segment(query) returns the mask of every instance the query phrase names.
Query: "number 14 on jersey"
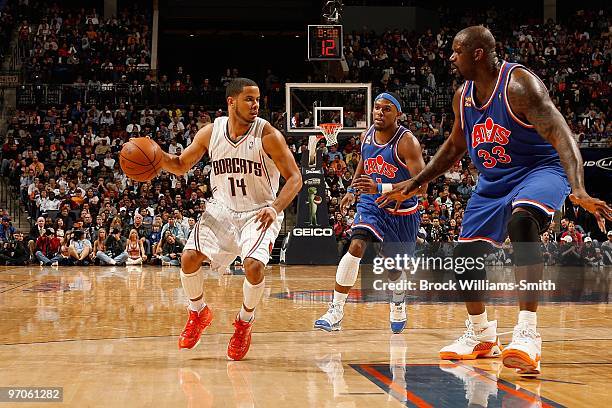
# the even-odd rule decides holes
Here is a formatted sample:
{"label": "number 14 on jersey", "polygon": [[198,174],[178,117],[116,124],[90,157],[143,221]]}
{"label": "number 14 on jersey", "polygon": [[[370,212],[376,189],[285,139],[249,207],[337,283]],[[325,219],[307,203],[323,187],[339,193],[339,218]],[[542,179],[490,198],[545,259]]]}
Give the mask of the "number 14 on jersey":
{"label": "number 14 on jersey", "polygon": [[232,196],[236,196],[236,189],[239,188],[243,191],[242,192],[243,196],[247,196],[245,180],[243,179],[234,179],[233,177],[229,177],[228,179],[230,183],[231,193],[232,191]]}

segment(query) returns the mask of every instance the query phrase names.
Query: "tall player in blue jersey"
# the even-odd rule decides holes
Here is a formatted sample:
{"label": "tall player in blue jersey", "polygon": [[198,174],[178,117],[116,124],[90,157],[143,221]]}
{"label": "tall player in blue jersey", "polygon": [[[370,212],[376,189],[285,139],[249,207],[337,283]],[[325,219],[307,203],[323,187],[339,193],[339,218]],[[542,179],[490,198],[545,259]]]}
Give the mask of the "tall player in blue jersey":
{"label": "tall player in blue jersey", "polygon": [[[549,98],[547,89],[537,76],[523,66],[498,60],[495,51],[495,39],[489,30],[481,26],[471,26],[459,32],[453,42],[452,66],[467,80],[455,93],[453,101],[455,120],[451,134],[422,172],[411,179],[397,184],[393,190],[379,199],[380,205],[388,205],[390,201],[408,199],[419,191],[419,186],[445,172],[467,152],[480,173],[479,181],[465,211],[462,229],[455,255],[465,257],[482,256],[489,244],[500,245],[508,235],[513,243],[516,279],[537,282],[542,278],[543,267],[539,233],[547,229],[555,210],[559,210],[570,190],[570,199],[595,215],[601,228],[605,226],[605,218],[612,219],[612,209],[604,202],[589,196],[585,190],[582,159],[577,145],[565,120]],[[537,298],[519,291],[519,314],[511,342],[501,353],[504,365],[515,369],[519,375],[532,376],[540,374],[541,338],[536,329]],[[465,334],[452,344],[439,350],[441,359],[471,359],[479,357],[493,357],[501,354],[494,321],[488,321],[484,303],[478,293],[473,293],[465,300],[469,316]],[[456,276],[460,280],[485,279],[487,273],[483,269]]]}
{"label": "tall player in blue jersey", "polygon": [[[343,212],[355,202],[355,191],[361,192],[354,223],[351,230],[351,241],[348,252],[342,258],[337,269],[333,300],[327,312],[315,322],[314,327],[327,331],[340,330],[343,317],[343,310],[349,291],[356,282],[360,263],[369,242],[382,242],[383,254],[389,256],[397,255],[399,250],[409,252],[415,241],[420,222],[420,218],[417,208],[418,204],[416,196],[403,201],[397,207],[379,208],[375,201],[381,193],[392,189],[392,184],[410,178],[412,174],[417,174],[425,167],[419,142],[409,130],[397,124],[402,111],[400,97],[390,92],[385,92],[375,98],[373,110],[373,124],[370,129],[361,135],[361,157],[351,185],[341,202],[341,208]],[[406,325],[406,314],[403,291],[394,291],[393,298],[390,304],[390,326],[393,333],[400,333]],[[389,271],[389,277],[392,282],[400,279],[401,271]]]}

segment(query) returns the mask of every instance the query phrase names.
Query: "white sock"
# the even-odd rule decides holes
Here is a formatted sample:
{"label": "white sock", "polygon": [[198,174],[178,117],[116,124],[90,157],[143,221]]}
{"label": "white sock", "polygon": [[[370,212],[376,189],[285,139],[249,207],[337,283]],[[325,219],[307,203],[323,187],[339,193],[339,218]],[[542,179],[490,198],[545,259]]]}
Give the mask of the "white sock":
{"label": "white sock", "polygon": [[526,322],[531,329],[536,330],[537,320],[537,314],[538,313],[525,310],[521,310],[519,313],[518,323]]}
{"label": "white sock", "polygon": [[[189,309],[194,311],[199,312],[207,305],[203,300],[203,277],[201,269],[191,274],[185,274],[181,268],[180,275],[183,288],[186,295],[189,300]],[[201,298],[198,300],[193,300],[193,299]]]}
{"label": "white sock", "polygon": [[339,304],[344,305],[348,296],[348,293],[341,293],[335,290],[334,289],[333,301],[331,301],[335,304]]}
{"label": "white sock", "polygon": [[468,315],[469,321],[472,323],[475,330],[480,330],[486,328],[488,321],[486,309],[482,314],[476,315]]}
{"label": "white sock", "polygon": [[[243,304],[239,313],[240,320],[247,322],[251,320],[254,314],[254,309],[259,303],[263,293],[265,289],[265,278],[259,283],[253,286],[245,277],[243,284]],[[249,312],[244,308],[253,309]]]}

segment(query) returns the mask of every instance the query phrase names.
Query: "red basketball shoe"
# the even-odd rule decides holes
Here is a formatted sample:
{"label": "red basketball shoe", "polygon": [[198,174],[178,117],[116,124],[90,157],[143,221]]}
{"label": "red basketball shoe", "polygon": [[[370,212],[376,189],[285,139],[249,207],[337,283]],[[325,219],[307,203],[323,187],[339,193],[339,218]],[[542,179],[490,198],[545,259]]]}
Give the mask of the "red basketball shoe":
{"label": "red basketball shoe", "polygon": [[209,307],[205,306],[199,313],[189,309],[189,319],[185,326],[185,327],[179,338],[179,349],[191,349],[198,345],[202,333],[211,323],[213,319],[213,314]]}
{"label": "red basketball shoe", "polygon": [[235,327],[235,331],[229,342],[228,346],[227,355],[229,359],[237,361],[242,359],[247,353],[249,349],[251,341],[251,334],[254,317],[253,317],[250,322],[241,321],[238,315],[233,325]]}

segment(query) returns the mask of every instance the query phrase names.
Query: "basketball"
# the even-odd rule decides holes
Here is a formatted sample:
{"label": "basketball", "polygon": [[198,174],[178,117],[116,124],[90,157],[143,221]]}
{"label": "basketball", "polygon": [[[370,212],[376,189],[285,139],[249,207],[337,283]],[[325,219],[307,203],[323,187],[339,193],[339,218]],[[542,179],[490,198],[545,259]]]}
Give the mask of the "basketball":
{"label": "basketball", "polygon": [[138,137],[131,140],[124,144],[120,153],[120,165],[124,173],[130,178],[136,181],[145,182],[150,180],[157,176],[163,156],[159,146],[154,141],[147,137]]}

